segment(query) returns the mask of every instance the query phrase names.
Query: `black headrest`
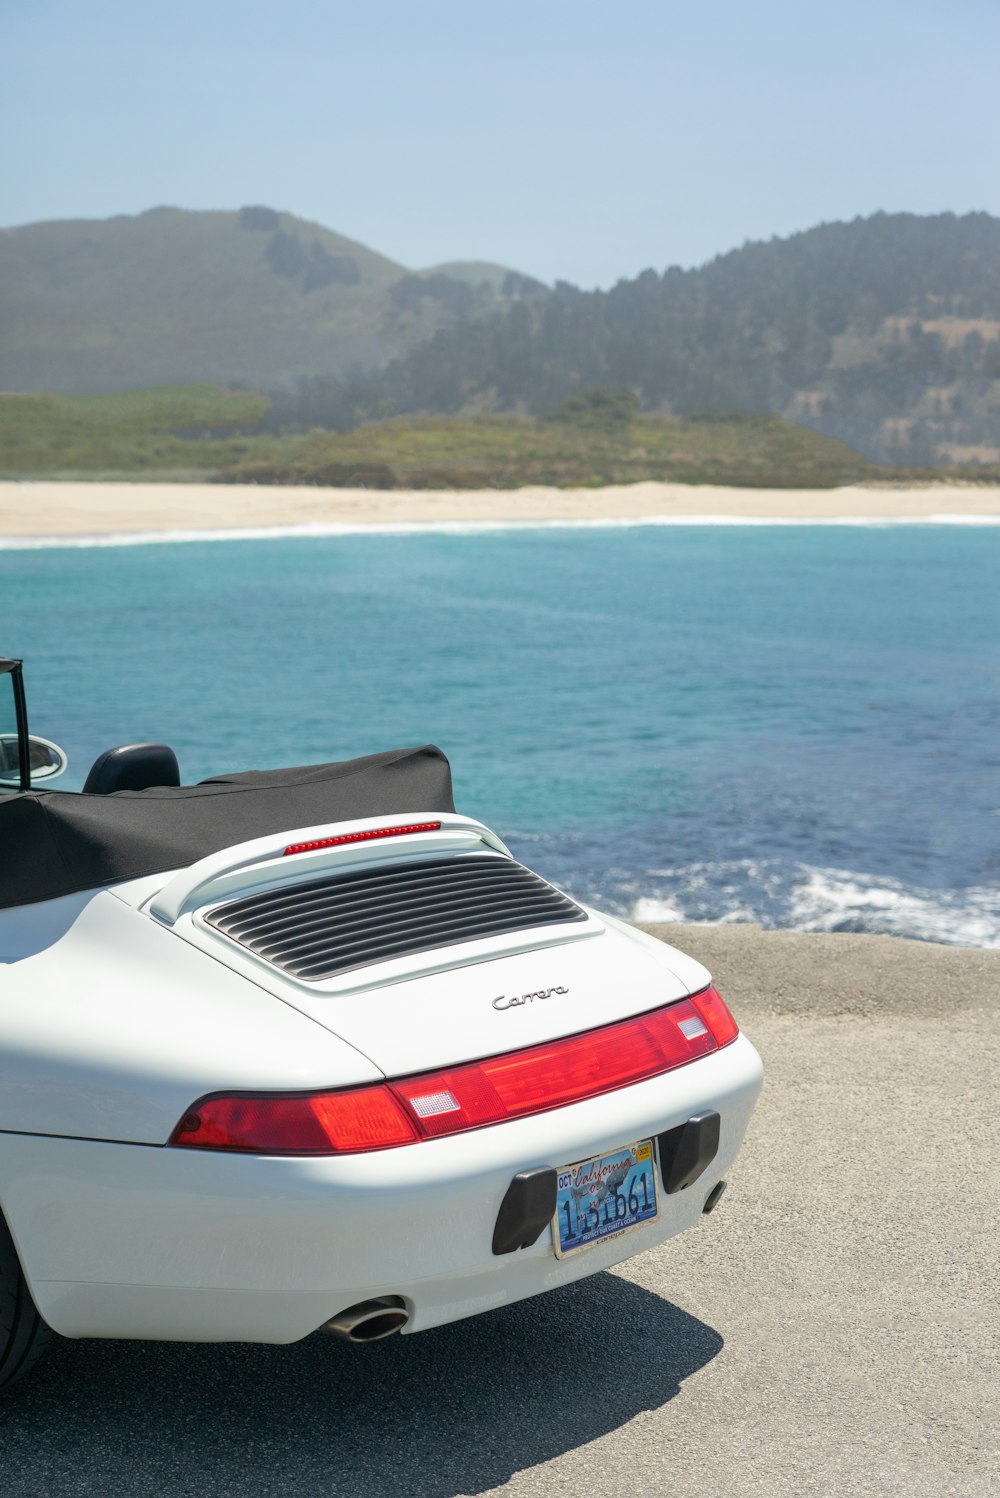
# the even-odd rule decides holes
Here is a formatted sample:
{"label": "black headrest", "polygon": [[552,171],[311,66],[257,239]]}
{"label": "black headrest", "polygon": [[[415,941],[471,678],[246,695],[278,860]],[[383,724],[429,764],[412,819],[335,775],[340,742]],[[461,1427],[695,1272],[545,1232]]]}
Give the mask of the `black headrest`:
{"label": "black headrest", "polygon": [[90,770],[83,788],[84,794],[109,794],[124,790],[139,791],[154,787],[180,785],[180,773],[176,756],[170,747],[161,743],[143,743],[112,748],[100,755]]}

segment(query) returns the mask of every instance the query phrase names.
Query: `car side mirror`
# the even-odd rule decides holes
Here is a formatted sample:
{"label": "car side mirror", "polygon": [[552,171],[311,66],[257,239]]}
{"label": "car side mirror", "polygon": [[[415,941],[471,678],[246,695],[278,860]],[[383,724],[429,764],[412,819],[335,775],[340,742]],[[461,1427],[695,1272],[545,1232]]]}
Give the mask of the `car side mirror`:
{"label": "car side mirror", "polygon": [[[30,778],[32,784],[56,778],[67,769],[68,757],[63,749],[51,741],[33,736],[28,737]],[[19,754],[19,742],[17,733],[2,733],[0,737],[0,787],[17,787],[20,783]]]}

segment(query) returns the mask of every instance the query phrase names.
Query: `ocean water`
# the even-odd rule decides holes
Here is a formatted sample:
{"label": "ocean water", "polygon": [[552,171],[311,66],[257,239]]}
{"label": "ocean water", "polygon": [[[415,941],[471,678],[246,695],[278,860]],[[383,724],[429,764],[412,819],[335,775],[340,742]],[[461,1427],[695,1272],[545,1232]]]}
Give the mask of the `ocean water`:
{"label": "ocean water", "polygon": [[62,784],[78,788],[97,753],[116,743],[161,738],[176,747],[186,781],[229,770],[309,763],[433,741],[451,757],[458,806],[494,826],[523,860],[579,897],[633,918],[751,922],[798,929],[867,931],[979,946],[1000,946],[1000,528],[986,525],[697,525],[416,530],[408,534],[345,534],[0,550],[0,653],[24,656],[33,729],[67,748],[72,768]]}

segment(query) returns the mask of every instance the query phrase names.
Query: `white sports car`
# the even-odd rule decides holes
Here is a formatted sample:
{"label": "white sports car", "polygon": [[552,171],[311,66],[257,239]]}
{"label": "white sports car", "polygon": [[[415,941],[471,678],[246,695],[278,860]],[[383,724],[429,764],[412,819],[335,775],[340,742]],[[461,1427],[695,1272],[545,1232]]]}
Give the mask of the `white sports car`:
{"label": "white sports car", "polygon": [[231,775],[182,788],[173,754],[163,745],[127,745],[100,756],[79,795],[34,787],[66,766],[56,745],[29,737],[19,661],[0,662],[0,1385],[27,1371],[49,1336],[291,1342],[323,1327],[356,1343],[454,1321],[601,1271],[691,1226],[718,1201],[762,1082],[761,1062],[698,962],[615,919],[584,907],[517,862],[493,831],[454,810],[447,760],[431,747],[285,771]]}

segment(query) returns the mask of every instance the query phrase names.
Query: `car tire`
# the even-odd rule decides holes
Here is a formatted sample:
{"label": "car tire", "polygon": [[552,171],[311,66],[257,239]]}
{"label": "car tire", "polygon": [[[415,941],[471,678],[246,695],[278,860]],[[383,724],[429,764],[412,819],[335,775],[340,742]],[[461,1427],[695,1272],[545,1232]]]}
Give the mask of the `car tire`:
{"label": "car tire", "polygon": [[36,1309],[20,1266],[15,1247],[4,1219],[0,1214],[0,1389],[13,1382],[29,1371],[50,1341],[52,1333]]}

